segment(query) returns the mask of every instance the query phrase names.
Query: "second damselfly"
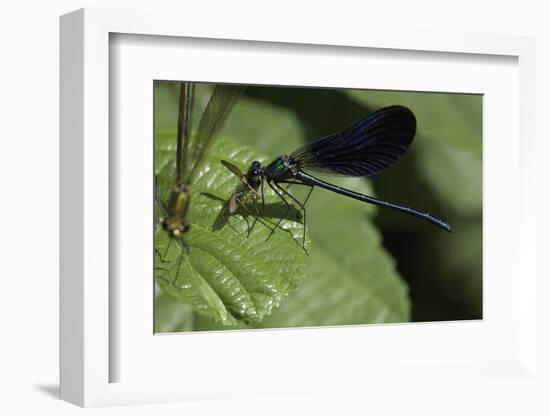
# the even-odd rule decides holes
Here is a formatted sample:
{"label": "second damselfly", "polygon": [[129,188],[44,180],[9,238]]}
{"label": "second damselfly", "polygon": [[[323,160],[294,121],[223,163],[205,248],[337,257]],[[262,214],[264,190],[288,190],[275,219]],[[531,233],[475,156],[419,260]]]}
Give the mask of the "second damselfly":
{"label": "second damselfly", "polygon": [[[182,253],[187,250],[184,238],[191,226],[187,219],[187,215],[192,199],[192,189],[193,181],[201,167],[212,142],[219,132],[225,121],[242,93],[244,86],[236,85],[215,85],[195,131],[192,130],[193,111],[195,98],[195,83],[180,82],[179,89],[175,166],[175,180],[166,204],[156,188],[155,193],[156,202],[162,215],[161,226],[170,237],[163,253],[156,251],[163,263],[171,243],[174,240],[181,248]],[[159,182],[155,176],[155,183],[157,188]],[[182,261],[182,256],[179,257],[178,264]]]}

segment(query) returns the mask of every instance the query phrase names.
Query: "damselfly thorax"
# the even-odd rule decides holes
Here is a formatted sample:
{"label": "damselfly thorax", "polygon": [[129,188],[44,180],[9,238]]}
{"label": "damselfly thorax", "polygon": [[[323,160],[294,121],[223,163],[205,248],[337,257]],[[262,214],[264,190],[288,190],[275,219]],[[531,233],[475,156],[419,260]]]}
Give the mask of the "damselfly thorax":
{"label": "damselfly thorax", "polygon": [[190,227],[188,222],[186,219],[191,200],[191,187],[185,184],[176,184],[171,192],[168,203],[166,215],[162,220],[162,225],[165,231],[167,231],[171,238],[182,239],[183,234],[188,231]]}

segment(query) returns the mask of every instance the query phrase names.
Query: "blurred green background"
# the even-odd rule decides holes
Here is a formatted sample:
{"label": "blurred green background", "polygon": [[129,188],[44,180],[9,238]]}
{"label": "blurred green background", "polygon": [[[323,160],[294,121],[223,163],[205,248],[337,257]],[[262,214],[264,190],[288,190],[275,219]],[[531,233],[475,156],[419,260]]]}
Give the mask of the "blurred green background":
{"label": "blurred green background", "polygon": [[[300,287],[263,327],[301,326],[354,323],[482,319],[482,95],[458,94],[256,86],[249,86],[227,120],[220,136],[234,139],[273,159],[283,154],[289,154],[302,143],[315,140],[348,127],[369,113],[384,106],[400,104],[409,107],[417,117],[417,133],[411,147],[396,165],[374,177],[353,179],[354,186],[363,188],[380,198],[426,211],[450,223],[456,231],[450,234],[413,217],[384,209],[378,209],[356,201],[339,201],[347,198],[316,188],[308,204],[308,234],[321,245],[328,241],[327,248],[337,262],[346,263],[347,249],[352,257],[369,257],[374,250],[358,236],[354,247],[345,241],[363,233],[380,245],[380,262],[385,269],[396,270],[395,278],[406,284],[387,284],[387,292],[403,292],[398,295],[408,297],[398,314],[370,319],[353,319],[349,309],[348,318],[331,319],[320,314],[330,315],[334,307],[319,307],[309,315],[300,319],[300,309],[316,303],[323,303],[330,293],[338,293],[338,271],[334,271],[334,279],[328,278],[321,289],[311,287],[311,292],[318,291],[320,297],[313,304],[305,295],[317,276],[306,275],[304,294],[300,299]],[[197,315],[189,308],[161,296],[156,303],[157,330],[168,331],[219,329],[219,325]],[[155,82],[155,130],[176,129],[179,84],[171,82]],[[198,118],[209,97],[212,85],[197,84],[194,118]],[[369,276],[371,262],[357,263],[346,268],[367,275],[361,284],[376,286],[376,275]],[[352,221],[364,221],[364,229],[353,225]],[[343,203],[358,211],[344,211]],[[313,274],[315,266],[309,265],[306,273]],[[307,262],[316,262],[316,255],[310,255]]]}

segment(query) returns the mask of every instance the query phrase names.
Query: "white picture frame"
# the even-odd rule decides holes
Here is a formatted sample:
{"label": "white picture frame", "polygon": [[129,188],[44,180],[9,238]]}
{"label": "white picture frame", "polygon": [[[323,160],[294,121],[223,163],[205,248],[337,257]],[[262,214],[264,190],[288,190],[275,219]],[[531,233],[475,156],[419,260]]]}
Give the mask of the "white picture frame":
{"label": "white picture frame", "polygon": [[[536,382],[536,249],[534,208],[532,173],[534,168],[535,114],[535,46],[533,38],[515,36],[411,31],[401,32],[372,29],[331,34],[321,31],[281,30],[273,26],[243,27],[237,34],[229,22],[210,27],[199,17],[190,21],[177,14],[97,9],[83,9],[61,17],[61,398],[81,406],[99,406],[182,401],[196,399],[332,391],[414,383],[468,382],[481,384],[484,380]],[[500,214],[518,217],[517,227],[509,230],[513,244],[503,249],[510,254],[504,265],[511,278],[501,284],[510,311],[494,317],[491,311],[505,311],[505,305],[495,302],[495,309],[488,308],[482,323],[405,325],[347,329],[321,328],[311,331],[279,331],[226,333],[178,336],[153,336],[152,327],[145,323],[133,325],[117,316],[123,314],[114,295],[124,290],[109,278],[119,268],[110,230],[118,226],[112,216],[110,185],[119,168],[117,159],[112,157],[110,137],[116,134],[112,121],[113,61],[120,58],[114,55],[132,35],[151,40],[152,49],[164,43],[178,45],[178,39],[210,39],[215,45],[229,45],[236,51],[252,46],[257,53],[268,47],[283,55],[289,52],[297,57],[313,53],[342,56],[362,50],[430,53],[430,61],[467,55],[474,66],[484,56],[505,56],[513,59],[519,91],[517,113],[511,115],[519,131],[508,133],[520,150],[516,167],[508,172],[509,180],[519,186],[510,193],[512,201],[502,212],[491,211],[494,202],[484,200],[485,208],[495,216],[484,229],[484,237],[494,235]],[[160,374],[147,367],[147,356],[159,351],[181,350],[182,344],[196,354],[224,340],[230,338],[237,354],[245,344],[253,362],[253,352],[271,345],[282,345],[288,337],[313,357],[310,362],[280,362],[228,379],[222,375],[232,370],[214,362],[202,375],[199,367],[184,377],[169,377],[170,369]],[[335,338],[361,339],[382,357],[386,348],[411,340],[415,333],[429,341],[441,336],[451,341],[456,338],[487,341],[453,361],[453,351],[430,357],[421,355],[422,342],[411,349],[417,353],[398,361],[365,362],[365,367],[358,369],[327,359],[322,366],[312,347],[319,344],[341,349]],[[226,68],[226,76],[204,66],[204,80],[264,83],[270,78]],[[319,71],[311,85],[322,85],[324,78],[329,86],[366,87],[349,80],[338,81]],[[499,168],[499,159],[514,158],[515,149],[504,149],[500,155],[488,155],[493,171]],[[145,292],[129,295],[127,304],[142,302],[150,293]],[[160,68],[166,79],[178,79],[176,71]],[[280,84],[299,85],[300,79],[290,78],[276,80]],[[114,339],[127,336],[125,348],[113,347]],[[146,64],[133,71],[147,78]],[[361,353],[360,348],[350,348],[347,354],[354,357]],[[377,88],[391,88],[379,78]],[[490,256],[491,246],[485,246],[484,254]],[[211,374],[222,373],[213,381]],[[250,374],[265,376],[251,379]],[[490,344],[492,338],[501,344]]]}

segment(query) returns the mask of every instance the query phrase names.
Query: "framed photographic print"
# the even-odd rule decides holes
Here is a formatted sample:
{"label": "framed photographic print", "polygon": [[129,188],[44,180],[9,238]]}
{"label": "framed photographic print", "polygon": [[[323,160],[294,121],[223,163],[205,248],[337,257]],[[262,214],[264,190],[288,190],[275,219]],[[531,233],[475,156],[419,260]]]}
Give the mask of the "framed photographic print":
{"label": "framed photographic print", "polygon": [[[534,271],[529,265],[534,238],[529,232],[527,171],[532,167],[530,110],[533,106],[533,40],[521,37],[410,33],[406,36],[373,31],[360,38],[345,36],[328,39],[313,30],[306,39],[294,32],[248,32],[246,37],[234,34],[222,25],[212,32],[198,21],[182,28],[173,14],[86,9],[61,17],[61,174],[62,196],[61,397],[82,407],[354,389],[391,384],[529,379],[534,369]],[[509,238],[501,238],[503,222]]]}
{"label": "framed photographic print", "polygon": [[[154,81],[156,206],[156,263],[155,332],[303,327],[421,321],[482,319],[481,276],[482,96],[478,94],[456,94],[294,87],[254,86],[164,81]],[[375,194],[442,211],[446,206],[452,226],[429,213],[373,197],[374,189],[356,177],[372,176],[375,186],[378,173],[383,181]],[[327,181],[302,173],[308,170],[329,175]],[[292,160],[280,156],[272,161],[265,154],[282,155],[286,152]],[[388,214],[384,220],[385,208],[406,216]],[[458,262],[459,247],[468,247]],[[461,265],[444,264],[449,258]],[[446,247],[453,255],[435,249]],[[324,138],[307,141],[307,136]],[[403,162],[391,169],[402,156]],[[300,167],[299,176],[291,171]],[[326,190],[314,193],[315,187]]]}

